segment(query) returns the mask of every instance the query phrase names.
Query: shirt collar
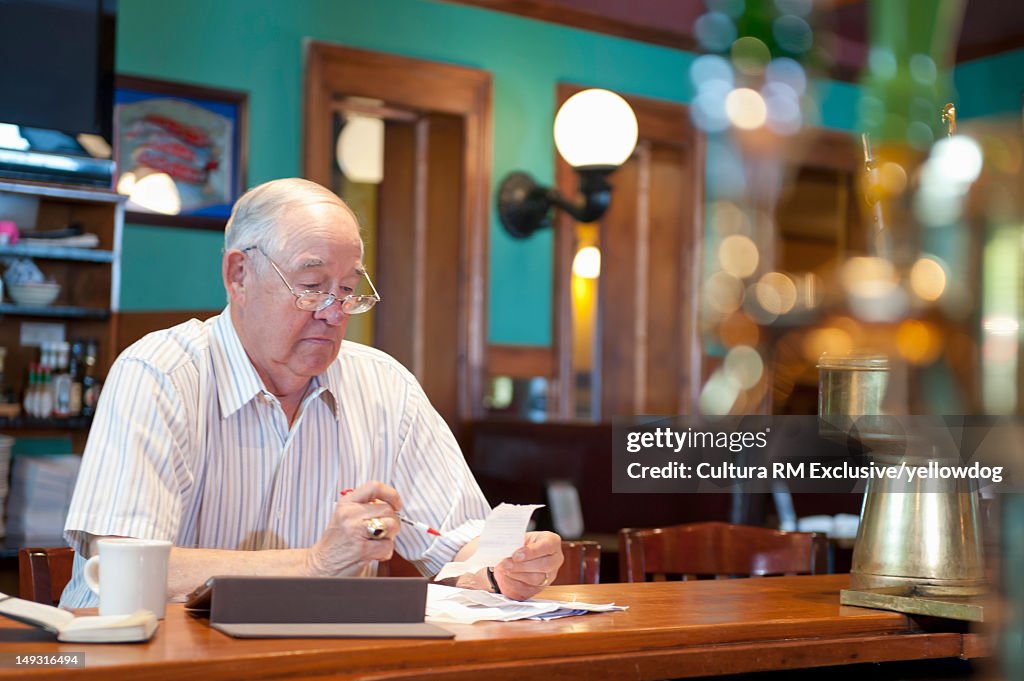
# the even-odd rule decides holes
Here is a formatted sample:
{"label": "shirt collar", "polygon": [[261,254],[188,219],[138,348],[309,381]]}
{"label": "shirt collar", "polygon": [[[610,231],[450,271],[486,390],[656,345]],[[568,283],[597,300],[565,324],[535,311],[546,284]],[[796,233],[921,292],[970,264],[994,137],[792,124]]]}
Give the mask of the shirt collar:
{"label": "shirt collar", "polygon": [[[341,393],[340,391],[341,383],[341,369],[340,362],[335,360],[328,367],[324,373],[314,378],[317,386],[324,386],[325,390],[321,393],[320,397],[331,410],[337,420],[339,418],[338,397]],[[344,351],[339,351],[339,356]]]}
{"label": "shirt collar", "polygon": [[[222,418],[227,418],[267,390],[244,349],[231,320],[229,304],[214,321],[210,340],[212,363]],[[312,379],[309,391],[314,391],[321,386],[326,387],[319,396],[338,419],[337,395],[340,387],[340,368],[335,360],[324,373]]]}

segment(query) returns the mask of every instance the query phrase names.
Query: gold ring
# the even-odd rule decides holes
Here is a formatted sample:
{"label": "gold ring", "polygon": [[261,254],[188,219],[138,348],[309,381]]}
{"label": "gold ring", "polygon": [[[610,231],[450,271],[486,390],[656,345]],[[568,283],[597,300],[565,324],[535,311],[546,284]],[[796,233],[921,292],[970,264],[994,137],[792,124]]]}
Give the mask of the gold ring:
{"label": "gold ring", "polygon": [[382,538],[386,531],[386,526],[384,522],[381,518],[373,518],[366,521],[366,531],[368,539],[374,540]]}

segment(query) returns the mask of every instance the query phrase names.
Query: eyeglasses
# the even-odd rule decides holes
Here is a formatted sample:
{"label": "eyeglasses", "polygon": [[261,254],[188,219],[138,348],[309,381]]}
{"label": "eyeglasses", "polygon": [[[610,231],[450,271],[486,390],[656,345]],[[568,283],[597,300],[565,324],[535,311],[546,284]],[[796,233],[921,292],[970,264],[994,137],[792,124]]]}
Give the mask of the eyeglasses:
{"label": "eyeglasses", "polygon": [[374,307],[381,299],[374,286],[367,272],[363,270],[358,271],[366,280],[372,291],[372,295],[355,295],[351,294],[339,299],[334,293],[310,290],[299,292],[294,289],[274,261],[258,246],[251,246],[242,250],[242,252],[257,250],[266,257],[280,278],[295,298],[295,306],[302,311],[319,312],[329,307],[337,301],[340,301],[340,306],[343,313],[350,315],[365,313]]}

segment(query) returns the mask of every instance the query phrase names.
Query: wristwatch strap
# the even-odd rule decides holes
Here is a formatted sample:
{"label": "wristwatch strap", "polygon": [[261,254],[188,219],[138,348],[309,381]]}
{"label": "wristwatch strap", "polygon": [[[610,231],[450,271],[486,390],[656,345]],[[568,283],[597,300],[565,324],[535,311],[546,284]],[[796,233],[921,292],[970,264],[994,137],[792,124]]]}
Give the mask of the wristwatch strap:
{"label": "wristwatch strap", "polygon": [[495,576],[494,569],[491,567],[487,567],[486,572],[489,581],[493,589],[496,594],[503,594],[498,583]]}

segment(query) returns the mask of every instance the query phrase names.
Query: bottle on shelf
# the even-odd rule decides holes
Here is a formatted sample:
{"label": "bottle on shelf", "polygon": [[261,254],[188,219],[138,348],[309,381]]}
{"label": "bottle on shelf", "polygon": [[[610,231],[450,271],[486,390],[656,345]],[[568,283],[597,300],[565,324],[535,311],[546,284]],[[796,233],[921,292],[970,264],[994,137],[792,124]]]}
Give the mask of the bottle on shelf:
{"label": "bottle on shelf", "polygon": [[25,413],[31,416],[35,416],[35,408],[37,389],[37,379],[36,364],[32,363],[29,367],[29,377],[27,385],[24,391],[23,400],[23,406]]}
{"label": "bottle on shelf", "polygon": [[23,404],[26,413],[35,418],[46,418],[51,416],[53,408],[52,386],[50,382],[50,372],[40,363],[32,363],[29,370],[29,383],[25,392]]}
{"label": "bottle on shelf", "polygon": [[94,340],[90,339],[85,342],[85,347],[83,359],[84,371],[82,382],[82,415],[90,417],[94,414],[99,395],[101,384],[96,375],[97,345]]}
{"label": "bottle on shelf", "polygon": [[53,416],[57,418],[67,418],[71,415],[70,404],[72,379],[68,371],[69,365],[69,343],[61,342],[56,345],[56,358],[53,379]]}
{"label": "bottle on shelf", "polygon": [[53,411],[53,390],[50,369],[44,368],[42,371],[42,385],[39,391],[39,397],[36,416],[39,418],[47,418],[51,416]]}
{"label": "bottle on shelf", "polygon": [[83,387],[82,383],[84,375],[83,346],[81,341],[75,340],[71,346],[69,360],[68,373],[70,377],[69,400],[69,416],[74,417],[81,415],[83,404]]}
{"label": "bottle on shelf", "polygon": [[[5,362],[7,351],[5,347],[0,346],[0,404],[5,403],[6,401]],[[1,276],[0,280],[2,280]]]}
{"label": "bottle on shelf", "polygon": [[54,342],[45,342],[40,347],[40,364],[43,369],[52,371],[55,367],[57,363],[57,351],[58,343]]}

